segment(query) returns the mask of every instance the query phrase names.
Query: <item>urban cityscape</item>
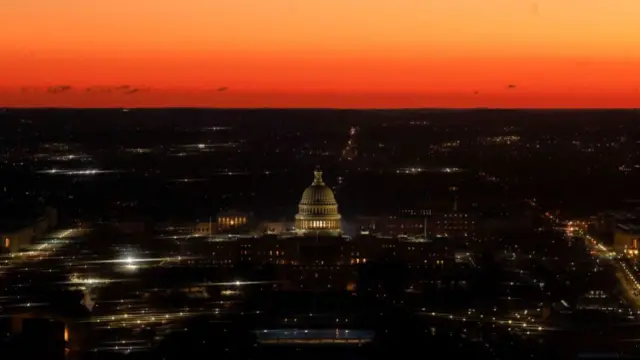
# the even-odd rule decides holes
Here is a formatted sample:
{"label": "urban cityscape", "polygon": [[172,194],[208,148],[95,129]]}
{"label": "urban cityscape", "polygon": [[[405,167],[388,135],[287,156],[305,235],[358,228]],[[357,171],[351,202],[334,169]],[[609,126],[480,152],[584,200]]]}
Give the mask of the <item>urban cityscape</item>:
{"label": "urban cityscape", "polygon": [[495,359],[605,357],[638,356],[640,323],[640,270],[637,263],[640,232],[640,150],[639,111],[628,110],[384,110],[6,109],[0,112],[1,255],[0,260],[0,358],[141,359],[215,358],[252,359],[268,356],[361,359],[395,357],[400,349],[438,358],[460,356]]}

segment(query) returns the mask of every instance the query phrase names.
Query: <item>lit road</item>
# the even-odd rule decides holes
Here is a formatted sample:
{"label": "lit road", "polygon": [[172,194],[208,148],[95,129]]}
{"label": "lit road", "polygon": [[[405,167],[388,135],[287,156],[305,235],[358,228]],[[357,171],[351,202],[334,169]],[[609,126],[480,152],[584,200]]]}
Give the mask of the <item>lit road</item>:
{"label": "lit road", "polygon": [[356,140],[358,128],[353,126],[349,130],[349,138],[346,145],[342,151],[341,160],[353,160],[357,154],[356,145]]}
{"label": "lit road", "polygon": [[[640,285],[638,278],[639,271],[628,268],[624,261],[620,259],[616,253],[591,236],[587,234],[586,229],[587,224],[582,221],[567,221],[548,212],[544,212],[543,218],[553,224],[555,229],[563,231],[568,238],[579,236],[586,238],[592,254],[597,257],[600,261],[614,265],[616,269],[616,277],[624,291],[624,299],[636,310],[640,310]],[[540,209],[539,205],[533,200],[527,200],[533,208]]]}
{"label": "lit road", "polygon": [[640,309],[640,296],[637,294],[640,294],[640,285],[636,276],[637,272],[634,268],[628,266],[622,261],[616,260],[616,266],[618,270],[616,274],[620,282],[624,289],[626,297],[630,300],[636,309]]}
{"label": "lit road", "polygon": [[29,246],[26,251],[15,253],[6,254],[0,257],[0,275],[18,266],[22,266],[53,257],[60,250],[72,242],[74,238],[83,236],[89,232],[89,229],[77,228],[56,231],[48,234],[45,238]]}
{"label": "lit road", "polygon": [[590,236],[586,235],[591,247],[592,253],[598,257],[599,259],[614,265],[616,269],[616,277],[618,280],[624,291],[625,298],[635,310],[640,310],[640,296],[638,295],[640,292],[640,284],[637,278],[637,272],[627,266],[623,260],[617,258],[614,252],[613,252]]}
{"label": "lit road", "polygon": [[468,322],[489,323],[500,326],[505,327],[510,331],[525,331],[528,335],[543,331],[550,331],[555,329],[543,325],[539,317],[529,313],[525,310],[518,312],[512,312],[508,314],[503,314],[499,316],[492,314],[485,315],[474,310],[470,310],[465,314],[456,314],[433,312],[425,311],[418,313],[424,316],[439,318],[446,320],[464,322]]}

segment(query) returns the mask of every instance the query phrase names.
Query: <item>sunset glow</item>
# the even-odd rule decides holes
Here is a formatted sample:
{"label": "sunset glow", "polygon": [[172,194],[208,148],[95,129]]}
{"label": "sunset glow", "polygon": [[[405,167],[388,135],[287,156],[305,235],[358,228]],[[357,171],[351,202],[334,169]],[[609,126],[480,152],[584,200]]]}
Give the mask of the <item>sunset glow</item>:
{"label": "sunset glow", "polygon": [[180,0],[6,0],[0,10],[0,106],[134,107],[138,106],[275,107],[640,107],[640,2],[636,0],[490,0]]}

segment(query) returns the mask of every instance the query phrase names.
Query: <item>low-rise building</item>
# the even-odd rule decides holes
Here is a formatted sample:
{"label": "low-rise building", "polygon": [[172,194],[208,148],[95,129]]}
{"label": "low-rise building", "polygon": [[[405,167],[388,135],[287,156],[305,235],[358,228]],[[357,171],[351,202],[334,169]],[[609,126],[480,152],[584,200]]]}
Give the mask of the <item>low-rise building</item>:
{"label": "low-rise building", "polygon": [[613,247],[615,252],[621,253],[625,253],[629,255],[637,255],[638,251],[638,241],[640,238],[640,226],[630,223],[623,224],[617,224],[615,229]]}
{"label": "low-rise building", "polygon": [[226,232],[239,232],[248,231],[252,226],[252,214],[243,212],[235,211],[230,211],[222,212],[217,214],[216,222],[218,231],[223,233]]}
{"label": "low-rise building", "polygon": [[422,235],[426,233],[429,236],[464,237],[471,237],[475,236],[476,230],[476,218],[474,214],[463,212],[430,212],[424,216],[397,216],[393,215],[383,216],[358,216],[354,222],[359,230],[373,234],[379,234],[385,236],[410,235]]}
{"label": "low-rise building", "polygon": [[273,268],[282,281],[295,289],[322,288],[329,289],[346,288],[357,279],[360,266],[371,264],[402,264],[419,274],[422,270],[434,274],[440,272],[445,273],[456,266],[455,253],[448,240],[421,241],[403,237],[382,237],[363,235],[353,238],[320,233],[301,236],[287,236],[265,235],[257,237],[250,236],[218,235],[211,238],[193,238],[190,243],[192,253],[207,254],[206,258],[192,261],[202,261],[219,266],[242,266],[238,264],[252,264],[252,266]]}

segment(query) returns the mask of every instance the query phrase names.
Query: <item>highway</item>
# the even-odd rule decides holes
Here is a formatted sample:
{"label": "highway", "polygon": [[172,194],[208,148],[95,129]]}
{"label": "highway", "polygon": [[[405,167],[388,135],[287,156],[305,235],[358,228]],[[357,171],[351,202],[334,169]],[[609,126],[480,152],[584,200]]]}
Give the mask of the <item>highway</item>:
{"label": "highway", "polygon": [[619,270],[616,274],[622,285],[625,291],[626,296],[634,306],[638,310],[640,310],[640,285],[638,281],[638,271],[636,267],[632,265],[628,264],[622,260],[616,260],[616,266]]}
{"label": "highway", "polygon": [[527,200],[531,207],[542,213],[542,217],[546,220],[556,229],[564,231],[567,237],[571,238],[576,236],[585,238],[592,254],[596,256],[602,262],[614,265],[616,269],[616,276],[624,292],[624,298],[635,310],[640,311],[640,284],[639,280],[640,272],[636,267],[629,264],[611,249],[604,245],[599,241],[586,233],[586,223],[582,222],[575,222],[564,220],[556,216],[549,212],[544,212],[534,200]]}
{"label": "highway", "polygon": [[593,253],[601,260],[615,266],[616,270],[616,276],[624,292],[624,297],[635,310],[640,310],[640,283],[638,279],[639,270],[634,266],[630,265],[623,259],[618,256],[611,250],[590,236],[587,235],[586,237]]}

